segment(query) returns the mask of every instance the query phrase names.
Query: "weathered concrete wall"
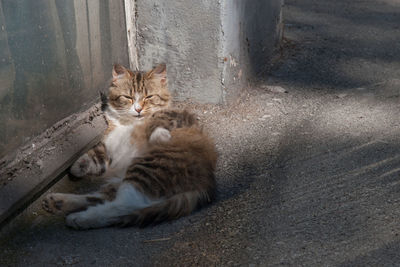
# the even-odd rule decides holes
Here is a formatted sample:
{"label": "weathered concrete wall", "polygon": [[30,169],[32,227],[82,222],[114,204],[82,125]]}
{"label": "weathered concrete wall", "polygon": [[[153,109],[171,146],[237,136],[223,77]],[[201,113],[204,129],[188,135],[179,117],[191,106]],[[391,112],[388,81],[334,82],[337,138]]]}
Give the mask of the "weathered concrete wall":
{"label": "weathered concrete wall", "polygon": [[222,98],[220,87],[220,73],[218,52],[220,43],[220,2],[213,0],[198,1],[194,0],[180,0],[174,1],[152,0],[137,0],[137,42],[139,69],[148,69],[160,62],[167,62],[170,88],[178,99],[192,98],[199,101],[205,101],[215,103],[220,102]]}
{"label": "weathered concrete wall", "polygon": [[280,34],[279,22],[282,0],[219,0],[181,0],[173,1],[151,0],[136,0],[136,9],[138,69],[148,69],[159,62],[166,62],[168,67],[169,83],[170,88],[178,100],[189,98],[199,102],[218,103],[224,103],[235,97],[243,86],[246,86],[246,81],[262,70],[268,62],[273,48]]}

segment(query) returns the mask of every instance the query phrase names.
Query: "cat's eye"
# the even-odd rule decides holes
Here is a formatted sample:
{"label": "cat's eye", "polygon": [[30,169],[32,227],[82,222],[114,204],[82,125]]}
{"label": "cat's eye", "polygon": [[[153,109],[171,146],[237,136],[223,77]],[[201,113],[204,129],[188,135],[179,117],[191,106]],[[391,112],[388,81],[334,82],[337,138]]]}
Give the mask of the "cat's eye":
{"label": "cat's eye", "polygon": [[122,103],[126,103],[131,102],[132,104],[133,100],[131,96],[124,95],[120,95],[118,98],[118,101]]}
{"label": "cat's eye", "polygon": [[132,97],[124,95],[121,95],[117,98],[119,99],[126,100],[129,99],[127,100],[132,100]]}
{"label": "cat's eye", "polygon": [[151,99],[153,101],[158,99],[161,97],[157,94],[153,94],[155,95],[150,95],[146,97],[145,96],[145,100],[150,100]]}

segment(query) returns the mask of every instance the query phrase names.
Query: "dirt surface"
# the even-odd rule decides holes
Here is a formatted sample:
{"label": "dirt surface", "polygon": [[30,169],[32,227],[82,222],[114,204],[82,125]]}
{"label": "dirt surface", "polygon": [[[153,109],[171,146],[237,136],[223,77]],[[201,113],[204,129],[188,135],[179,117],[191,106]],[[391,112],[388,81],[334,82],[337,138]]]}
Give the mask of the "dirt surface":
{"label": "dirt surface", "polygon": [[[284,43],[281,56],[261,81],[245,91],[238,102],[226,107],[180,103],[197,113],[216,142],[220,156],[217,174],[219,193],[217,201],[207,208],[179,220],[144,229],[130,228],[111,228],[87,231],[75,231],[64,227],[63,220],[46,214],[34,204],[2,231],[0,249],[0,265],[36,266],[57,265],[96,266],[259,266],[400,266],[400,223],[400,123],[398,119],[400,88],[400,46],[400,3],[391,0],[337,1],[287,0],[284,13],[286,23]],[[52,191],[85,191],[88,186],[63,180]]]}

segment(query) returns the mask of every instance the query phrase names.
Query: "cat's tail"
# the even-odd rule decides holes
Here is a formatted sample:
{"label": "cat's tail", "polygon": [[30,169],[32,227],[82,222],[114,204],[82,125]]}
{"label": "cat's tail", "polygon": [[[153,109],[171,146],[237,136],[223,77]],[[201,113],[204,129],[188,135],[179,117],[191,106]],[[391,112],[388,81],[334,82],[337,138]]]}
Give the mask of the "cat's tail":
{"label": "cat's tail", "polygon": [[123,216],[121,217],[118,225],[123,227],[128,226],[135,226],[144,227],[179,218],[188,215],[198,208],[206,205],[212,201],[215,196],[215,192],[206,192],[192,191],[190,192],[181,193],[173,196],[147,208],[141,209],[130,215]]}

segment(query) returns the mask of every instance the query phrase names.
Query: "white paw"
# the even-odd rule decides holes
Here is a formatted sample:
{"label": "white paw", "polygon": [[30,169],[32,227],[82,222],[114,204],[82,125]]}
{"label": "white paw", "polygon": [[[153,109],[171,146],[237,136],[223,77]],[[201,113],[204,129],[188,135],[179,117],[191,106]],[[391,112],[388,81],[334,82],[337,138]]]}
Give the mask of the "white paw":
{"label": "white paw", "polygon": [[88,174],[94,164],[93,160],[86,154],[84,154],[72,165],[70,169],[70,173],[74,176],[78,177],[82,177]]}
{"label": "white paw", "polygon": [[85,212],[78,212],[70,214],[66,217],[66,225],[74,229],[79,230],[87,229],[92,228],[89,221],[85,218],[84,213]]}
{"label": "white paw", "polygon": [[103,214],[98,212],[99,211],[98,207],[89,207],[86,211],[77,212],[69,214],[66,218],[66,224],[67,226],[77,230],[93,229],[98,228],[110,226],[114,224],[119,221],[119,218],[117,217],[108,216],[107,214]]}
{"label": "white paw", "polygon": [[166,129],[165,128],[157,127],[153,132],[150,137],[149,141],[152,142],[167,142],[171,139],[171,135],[169,131]]}
{"label": "white paw", "polygon": [[64,212],[63,208],[65,203],[64,202],[63,194],[57,193],[50,193],[52,194],[48,194],[42,201],[42,208],[46,211],[53,214],[63,215],[65,213]]}

